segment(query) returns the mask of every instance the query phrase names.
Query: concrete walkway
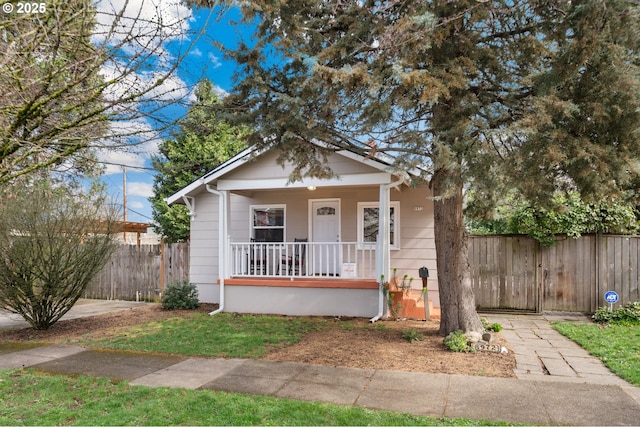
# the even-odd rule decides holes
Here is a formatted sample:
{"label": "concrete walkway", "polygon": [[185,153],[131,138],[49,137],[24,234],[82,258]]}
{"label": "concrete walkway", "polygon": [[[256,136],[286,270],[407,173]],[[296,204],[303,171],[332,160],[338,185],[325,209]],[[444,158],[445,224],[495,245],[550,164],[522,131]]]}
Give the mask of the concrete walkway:
{"label": "concrete walkway", "polygon": [[130,381],[132,385],[178,387],[270,395],[283,398],[318,401],[439,417],[461,417],[533,424],[570,425],[638,425],[640,421],[640,389],[623,381],[604,368],[598,360],[582,353],[569,341],[550,330],[549,317],[492,315],[486,317],[505,326],[503,333],[516,354],[518,379],[509,379],[362,369],[242,359],[214,359],[135,354],[106,351],[94,351],[79,347],[54,345],[19,351],[8,349],[0,352],[0,369],[31,367],[47,372],[75,375],[79,374],[101,376]]}
{"label": "concrete walkway", "polygon": [[567,321],[577,323],[591,323],[590,318],[584,315],[571,313],[546,313],[542,315],[519,315],[515,314],[501,315],[481,315],[488,319],[490,323],[497,322],[503,326],[501,333],[515,353],[517,365],[515,371],[517,378],[525,380],[548,381],[557,381],[600,384],[623,385],[627,383],[615,375],[597,358],[590,355],[587,351],[552,328],[551,322],[560,321]]}
{"label": "concrete walkway", "polygon": [[[93,299],[80,299],[60,320],[67,320],[119,311],[142,306],[148,304],[144,302],[122,301],[99,300]],[[29,327],[29,325],[20,315],[8,312],[4,310],[0,309],[0,329],[7,328]]]}

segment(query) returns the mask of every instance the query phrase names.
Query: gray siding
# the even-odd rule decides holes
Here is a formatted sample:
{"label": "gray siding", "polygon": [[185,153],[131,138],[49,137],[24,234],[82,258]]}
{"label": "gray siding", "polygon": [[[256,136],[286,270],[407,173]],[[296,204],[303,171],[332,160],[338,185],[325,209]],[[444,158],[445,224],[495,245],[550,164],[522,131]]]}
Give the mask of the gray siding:
{"label": "gray siding", "polygon": [[192,219],[191,224],[190,257],[190,280],[198,286],[200,300],[204,302],[219,302],[219,295],[217,283],[218,271],[218,251],[219,219],[219,197],[209,193],[201,193],[195,200],[196,215]]}
{"label": "gray siding", "polygon": [[[362,186],[326,187],[319,186],[314,192],[303,188],[288,188],[254,191],[244,191],[230,195],[231,213],[229,221],[231,242],[247,242],[250,237],[250,205],[286,205],[285,241],[289,241],[310,236],[309,199],[339,199],[341,212],[341,241],[357,241],[357,202],[376,202],[379,198],[379,185]],[[397,268],[400,277],[405,274],[417,278],[419,267],[426,266],[430,269],[429,296],[438,307],[436,260],[433,221],[433,202],[428,198],[432,195],[427,187],[409,188],[402,186],[400,191],[391,189],[391,201],[400,201],[400,249],[391,251],[391,268]],[[199,285],[201,301],[218,302],[218,257],[219,203],[218,196],[205,192],[196,196],[196,216],[192,219],[191,242],[191,280]],[[276,162],[277,153],[266,153],[256,160],[238,167],[225,175],[224,180],[241,180],[249,182],[256,180],[288,177],[291,171],[290,167],[281,168]],[[380,171],[367,164],[337,154],[330,156],[331,166],[337,174],[343,176]],[[421,280],[414,280],[414,288],[421,288]]]}

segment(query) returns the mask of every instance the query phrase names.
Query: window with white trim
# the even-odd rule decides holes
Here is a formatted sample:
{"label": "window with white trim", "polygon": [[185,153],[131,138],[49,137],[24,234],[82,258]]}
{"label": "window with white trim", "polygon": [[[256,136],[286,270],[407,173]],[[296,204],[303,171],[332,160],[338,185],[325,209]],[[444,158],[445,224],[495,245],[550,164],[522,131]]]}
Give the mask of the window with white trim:
{"label": "window with white trim", "polygon": [[251,206],[251,237],[257,241],[274,242],[284,242],[285,218],[285,205],[261,205],[257,206]]}
{"label": "window with white trim", "polygon": [[[358,226],[358,242],[372,243],[372,245],[376,243],[379,229],[379,202],[360,202],[357,204]],[[393,200],[390,204],[390,245],[391,249],[400,249],[400,235],[399,216],[400,202]]]}

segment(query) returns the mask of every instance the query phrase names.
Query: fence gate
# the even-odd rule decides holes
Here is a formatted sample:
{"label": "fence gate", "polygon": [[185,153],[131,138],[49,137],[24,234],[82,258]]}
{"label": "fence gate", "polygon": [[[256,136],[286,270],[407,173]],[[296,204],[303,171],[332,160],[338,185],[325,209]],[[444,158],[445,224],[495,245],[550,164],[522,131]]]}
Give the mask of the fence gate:
{"label": "fence gate", "polygon": [[537,244],[534,240],[524,236],[469,236],[469,258],[473,290],[475,296],[477,309],[484,309],[519,310],[535,312],[539,310],[538,273],[539,262],[538,257]]}
{"label": "fence gate", "polygon": [[542,286],[541,311],[550,311],[594,312],[596,308],[597,287],[596,266],[596,235],[586,235],[578,239],[568,238],[558,238],[554,246],[540,248],[540,253],[542,276]]}
{"label": "fence gate", "polygon": [[556,236],[556,245],[542,248],[535,240],[525,236],[498,235],[494,236],[469,236],[469,260],[477,309],[494,310],[553,311],[593,312],[599,307],[607,305],[603,296],[606,291],[614,289],[620,296],[619,305],[640,300],[640,236],[584,235],[577,239]]}

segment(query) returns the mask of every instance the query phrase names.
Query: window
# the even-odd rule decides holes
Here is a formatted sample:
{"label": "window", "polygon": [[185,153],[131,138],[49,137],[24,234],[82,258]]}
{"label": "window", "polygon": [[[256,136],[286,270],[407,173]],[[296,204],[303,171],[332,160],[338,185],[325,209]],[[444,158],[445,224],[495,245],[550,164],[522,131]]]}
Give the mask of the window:
{"label": "window", "polygon": [[251,206],[251,237],[257,240],[268,242],[284,242],[285,214],[285,205],[272,205],[268,206]]}
{"label": "window", "polygon": [[[370,242],[373,244],[377,241],[377,237],[379,228],[379,202],[358,202],[358,242]],[[390,202],[390,247],[393,249],[400,249],[399,220],[399,214],[400,202]]]}

